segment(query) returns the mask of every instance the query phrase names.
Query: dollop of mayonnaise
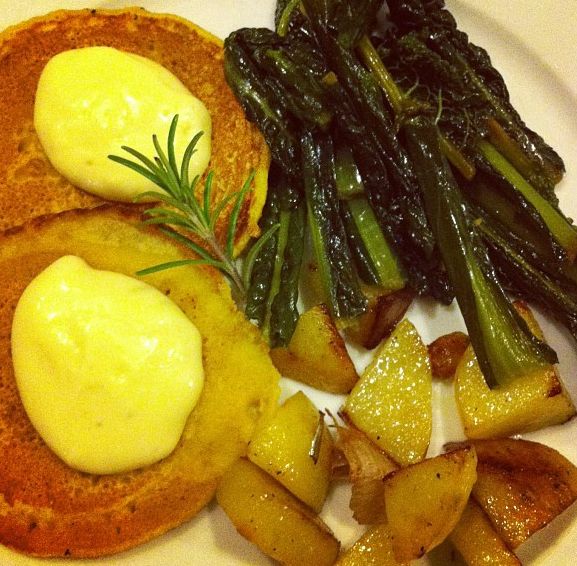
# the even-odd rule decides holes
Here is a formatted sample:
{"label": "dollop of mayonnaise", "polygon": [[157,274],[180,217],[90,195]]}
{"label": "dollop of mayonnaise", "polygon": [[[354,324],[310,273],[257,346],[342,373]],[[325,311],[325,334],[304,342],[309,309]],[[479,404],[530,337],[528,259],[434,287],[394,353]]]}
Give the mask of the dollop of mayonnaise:
{"label": "dollop of mayonnaise", "polygon": [[17,304],[12,327],[12,352],[16,381],[23,404],[32,423],[49,447],[69,466],[85,472],[103,474],[122,472],[149,465],[169,455],[178,443],[188,417],[200,397],[204,381],[200,333],[175,303],[154,287],[126,275],[91,268],[82,258],[65,255],[45,269],[28,285]]}
{"label": "dollop of mayonnaise", "polygon": [[211,119],[207,108],[170,71],[150,59],[108,47],[98,46],[64,51],[49,60],[40,77],[36,93],[34,112],[34,125],[41,143],[54,168],[76,186],[106,199],[131,202],[137,195],[150,190],[159,190],[157,186],[138,173],[108,159],[108,155],[119,155],[133,159],[120,148],[127,145],[149,157],[157,155],[151,138],[154,133],[164,149],[171,121],[176,113],[179,117],[175,140],[176,157],[179,164],[189,141],[200,131],[204,132],[196,146],[196,152],[189,169],[189,179],[202,174],[208,165],[211,151]]}

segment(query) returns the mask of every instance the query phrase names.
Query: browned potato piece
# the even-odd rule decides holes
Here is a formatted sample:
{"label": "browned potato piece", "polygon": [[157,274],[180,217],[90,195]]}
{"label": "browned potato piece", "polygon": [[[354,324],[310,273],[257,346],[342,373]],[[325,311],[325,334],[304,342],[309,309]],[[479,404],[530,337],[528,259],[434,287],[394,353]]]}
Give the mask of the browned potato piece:
{"label": "browned potato piece", "polygon": [[451,379],[455,374],[456,369],[462,356],[469,345],[470,341],[468,336],[461,332],[452,332],[441,336],[428,345],[428,349],[433,377],[441,379]]}
{"label": "browned potato piece", "polygon": [[248,458],[275,478],[302,501],[306,503],[317,512],[321,510],[328,492],[331,474],[331,458],[333,442],[331,434],[324,423],[322,415],[305,394],[299,391],[284,402],[271,419],[262,424],[254,434],[248,448]]}
{"label": "browned potato piece", "polygon": [[392,546],[392,535],[388,525],[384,524],[381,524],[372,526],[357,540],[353,546],[343,553],[337,562],[335,566],[408,566],[408,562],[400,562],[396,560]]}
{"label": "browned potato piece", "polygon": [[548,523],[577,499],[577,468],[557,451],[545,445],[520,439],[476,440],[472,443],[478,454],[478,479],[473,489],[473,495],[490,519],[496,530],[511,549],[515,548]]}
{"label": "browned potato piece", "polygon": [[298,566],[305,564],[313,564],[321,566],[335,564],[341,545],[327,526],[313,511],[294,496],[272,477],[247,459],[240,459],[225,473],[218,486],[216,495],[218,503],[228,516],[240,534],[258,546],[264,553],[283,564]]}
{"label": "browned potato piece", "polygon": [[442,542],[455,527],[464,509],[477,476],[476,471],[477,458],[474,447],[465,446],[450,452],[428,459],[391,473],[383,479],[387,520],[393,537],[392,544],[396,559],[402,562],[419,558]]}
{"label": "browned potato piece", "polygon": [[347,418],[398,463],[404,465],[419,461],[425,456],[430,440],[432,428],[432,380],[427,351],[412,323],[405,319],[399,324],[391,335],[381,346],[346,400],[343,411]]}
{"label": "browned potato piece", "polygon": [[344,330],[346,337],[354,343],[368,349],[373,349],[384,339],[388,337],[395,327],[404,316],[414,297],[414,292],[407,288],[396,291],[378,295],[370,300],[367,312],[346,323]]}
{"label": "browned potato piece", "polygon": [[575,407],[557,374],[553,366],[524,376],[506,385],[491,389],[487,386],[473,351],[470,346],[461,359],[455,375],[455,396],[464,427],[465,433],[469,439],[504,437],[540,429],[549,426],[566,422],[576,414]]}
{"label": "browned potato piece", "polygon": [[327,308],[323,303],[313,307],[300,316],[294,333],[287,347],[273,348],[270,353],[273,362],[282,375],[324,391],[343,394],[349,392],[358,379],[358,375],[351,359],[346,349],[344,341],[331,318]]}
{"label": "browned potato piece", "polygon": [[[576,414],[576,409],[557,373],[554,366],[528,374],[506,385],[491,389],[487,386],[473,351],[469,346],[459,363],[455,376],[455,395],[467,438],[488,438],[505,437],[536,430],[568,421]],[[527,305],[521,301],[515,301],[515,307],[534,335],[544,341],[541,329]]]}
{"label": "browned potato piece", "polygon": [[467,504],[459,521],[449,536],[451,542],[469,566],[484,566],[488,564],[503,566],[521,566],[521,562],[517,557],[507,546],[501,537],[495,530],[487,516],[477,503],[471,498]]}

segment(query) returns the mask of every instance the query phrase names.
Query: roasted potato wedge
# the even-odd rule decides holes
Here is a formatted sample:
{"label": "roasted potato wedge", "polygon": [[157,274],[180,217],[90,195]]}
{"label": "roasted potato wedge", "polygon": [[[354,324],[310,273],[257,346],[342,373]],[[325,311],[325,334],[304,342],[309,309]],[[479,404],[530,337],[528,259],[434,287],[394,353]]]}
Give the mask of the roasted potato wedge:
{"label": "roasted potato wedge", "polygon": [[218,503],[225,512],[241,535],[258,546],[264,553],[283,564],[291,566],[299,566],[303,564],[332,565],[336,561],[340,548],[340,544],[326,525],[310,508],[295,497],[270,475],[248,460],[243,458],[231,466],[220,481],[216,495]]}
{"label": "roasted potato wedge", "polygon": [[472,348],[469,347],[461,359],[455,375],[455,396],[464,427],[466,437],[474,439],[504,437],[536,430],[549,426],[563,423],[571,419],[576,413],[575,407],[553,366],[526,375],[506,385],[491,390],[487,385],[481,371]]}
{"label": "roasted potato wedge", "polygon": [[331,476],[331,458],[333,443],[332,437],[323,419],[322,415],[305,394],[299,391],[283,403],[272,417],[257,429],[250,442],[247,455],[250,460],[275,478],[298,498],[317,512],[321,510],[327,495]]}
{"label": "roasted potato wedge", "polygon": [[488,517],[474,499],[470,498],[459,521],[449,536],[451,542],[469,566],[483,566],[487,565],[510,566],[521,566],[520,560],[507,546],[505,542],[493,527]]}
{"label": "roasted potato wedge", "polygon": [[344,415],[358,428],[401,465],[406,465],[420,461],[425,456],[430,440],[432,428],[432,380],[427,350],[412,323],[405,319],[396,328],[391,335],[381,346],[346,400],[343,410]]}
{"label": "roasted potato wedge", "polygon": [[279,347],[271,349],[270,354],[274,364],[282,375],[327,392],[346,394],[350,391],[358,379],[358,374],[347,350],[343,338],[339,333],[325,305],[319,304],[301,314],[288,347]]}
{"label": "roasted potato wedge", "polygon": [[[576,414],[576,409],[554,366],[528,374],[506,385],[491,389],[487,385],[481,371],[472,348],[468,347],[460,361],[455,374],[455,395],[467,438],[488,438],[505,437],[536,430],[568,421]],[[544,341],[541,328],[528,307],[523,301],[516,301],[515,307],[534,335]]]}
{"label": "roasted potato wedge", "polygon": [[387,524],[380,524],[372,526],[348,549],[343,553],[337,562],[335,566],[408,566],[408,562],[400,562],[396,560],[392,546],[392,534]]}
{"label": "roasted potato wedge", "polygon": [[473,489],[473,496],[488,516],[496,530],[510,548],[514,549],[557,516],[577,499],[577,467],[555,450],[542,444],[520,439],[495,439],[472,441],[478,455],[477,482]]}
{"label": "roasted potato wedge", "polygon": [[400,562],[416,559],[443,542],[458,522],[465,507],[477,476],[476,472],[477,458],[475,449],[468,445],[457,449],[403,468],[388,475],[383,479],[386,514],[393,539],[392,544],[395,557]]}

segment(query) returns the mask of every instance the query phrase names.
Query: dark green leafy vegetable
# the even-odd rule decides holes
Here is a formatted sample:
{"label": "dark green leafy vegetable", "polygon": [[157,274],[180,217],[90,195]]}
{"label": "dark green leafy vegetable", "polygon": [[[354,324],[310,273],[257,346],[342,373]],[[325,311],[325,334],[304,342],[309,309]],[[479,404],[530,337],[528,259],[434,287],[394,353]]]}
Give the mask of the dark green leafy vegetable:
{"label": "dark green leafy vegetable", "polygon": [[[466,34],[457,29],[455,20],[441,2],[424,2],[417,0],[392,0],[388,3],[393,26],[380,34],[372,33],[378,44],[378,50],[390,75],[389,82],[395,84],[394,95],[405,90],[410,93],[410,103],[402,98],[403,110],[416,108],[433,116],[434,112],[444,139],[464,152],[471,163],[487,177],[492,177],[491,184],[500,185],[518,205],[517,221],[536,231],[535,238],[547,242],[557,261],[566,263],[575,259],[577,232],[571,221],[559,210],[553,189],[564,173],[563,162],[553,149],[538,135],[527,127],[511,104],[505,83],[484,50],[470,43]],[[470,180],[475,176],[467,172],[446,152],[453,164]]]}
{"label": "dark green leafy vegetable", "polygon": [[[248,284],[246,313],[248,318],[256,320],[273,347],[287,344],[291,337],[298,319],[298,287],[304,247],[305,231],[305,206],[299,195],[299,190],[290,183],[286,175],[273,162],[269,176],[269,197],[266,202],[260,222],[261,230],[266,231],[277,225],[279,229],[261,248],[255,257],[250,280]],[[254,245],[261,243],[260,238]]]}
{"label": "dark green leafy vegetable", "polygon": [[[365,300],[358,285],[357,272],[364,282],[386,287],[388,279],[449,304],[456,294],[486,379],[492,387],[555,362],[555,353],[532,335],[505,295],[504,289],[547,305],[575,333],[577,231],[559,209],[553,190],[564,171],[563,162],[538,134],[528,128],[511,104],[505,83],[484,50],[470,43],[441,0],[387,0],[364,0],[279,0],[276,13],[276,31],[241,29],[226,40],[227,78],[270,144],[274,162],[304,191],[310,235],[333,316],[347,316],[363,310]],[[263,99],[244,93],[252,84]]]}
{"label": "dark green leafy vegetable", "polygon": [[566,255],[559,243],[546,228],[544,220],[536,208],[517,191],[505,180],[480,170],[471,181],[462,183],[463,191],[468,201],[475,204],[479,207],[495,221],[507,227],[508,231],[525,242],[527,248],[538,251],[543,258],[547,258],[547,264],[555,264],[559,270],[565,262]]}
{"label": "dark green leafy vegetable", "polygon": [[401,265],[395,252],[389,244],[365,195],[365,189],[350,148],[346,146],[336,147],[335,154],[335,178],[338,196],[341,201],[341,214],[345,227],[351,251],[360,277],[366,283],[379,286],[388,290],[397,290],[405,287],[406,281]]}
{"label": "dark green leafy vegetable", "polygon": [[419,99],[427,100],[433,108],[438,107],[438,97],[441,96],[443,112],[439,121],[439,127],[460,147],[469,147],[474,154],[475,135],[488,133],[488,119],[496,120],[521,149],[531,167],[528,180],[554,200],[552,189],[564,173],[564,165],[557,153],[537,134],[528,128],[510,102],[508,91],[502,76],[493,66],[486,50],[469,42],[467,35],[458,29],[455,20],[442,1],[404,0],[388,0],[389,17],[394,26],[384,37],[379,48],[386,66],[404,90],[412,89],[412,95]]}
{"label": "dark green leafy vegetable", "polygon": [[515,241],[508,237],[508,234],[500,232],[494,223],[482,221],[478,223],[478,228],[488,246],[492,260],[506,287],[515,295],[538,304],[567,327],[577,340],[577,283],[559,274],[555,275],[549,274],[540,270],[524,257],[523,250],[519,251]]}
{"label": "dark green leafy vegetable", "polygon": [[349,239],[349,243],[360,275],[364,282],[378,286],[390,291],[394,291],[405,287],[407,282],[396,254],[388,243],[366,198],[358,197],[341,202],[341,212]]}
{"label": "dark green leafy vegetable", "polygon": [[339,212],[339,205],[335,180],[334,149],[330,135],[320,132],[303,132],[301,140],[302,168],[307,207],[309,227],[313,247],[325,293],[333,316],[340,318],[354,317],[365,311],[367,302],[360,288],[356,273],[354,269],[345,231]]}
{"label": "dark green leafy vegetable", "polygon": [[[224,68],[227,81],[242,106],[247,118],[257,124],[270,148],[273,159],[284,166],[289,174],[297,178],[300,174],[300,160],[298,139],[294,134],[294,120],[286,108],[277,103],[278,95],[275,85],[266,80],[259,71],[251,56],[255,41],[258,44],[265,43],[271,32],[267,30],[250,30],[250,34],[243,30],[238,30],[229,36],[225,42],[225,51]],[[248,43],[248,35],[252,43]]]}
{"label": "dark green leafy vegetable", "polygon": [[[353,8],[345,9],[346,2],[337,3],[320,0],[305,0],[303,4],[311,26],[329,67],[336,77],[336,83],[330,87],[339,135],[351,148],[370,203],[387,239],[397,252],[412,287],[422,293],[427,293],[448,304],[453,298],[452,292],[441,267],[433,236],[424,213],[421,197],[412,165],[396,136],[395,124],[383,102],[381,91],[371,75],[363,67],[348,46],[362,36],[374,16],[374,2],[363,2],[357,13],[357,3]],[[345,33],[336,33],[342,14],[346,15]],[[331,5],[340,4],[332,11]],[[351,14],[357,14],[356,20]]]}
{"label": "dark green leafy vegetable", "polygon": [[[225,41],[225,58],[234,62],[224,65],[228,80],[234,85],[240,77],[242,85],[259,82],[259,90],[268,92],[269,98],[262,98],[263,108],[259,108],[255,97],[250,101],[251,117],[259,125],[270,147],[276,171],[282,169],[288,180],[288,186],[305,187],[315,185],[318,172],[302,154],[301,143],[310,128],[319,130],[314,140],[330,139],[330,134],[321,137],[321,131],[327,130],[333,115],[327,104],[323,81],[326,72],[323,61],[313,44],[302,35],[289,43],[268,30],[238,30]],[[365,309],[365,300],[359,288],[356,273],[351,267],[347,237],[343,234],[341,218],[337,213],[328,224],[319,212],[313,217],[310,211],[317,211],[315,198],[322,195],[318,190],[304,191],[300,190],[292,191],[290,199],[304,209],[304,195],[307,195],[308,225],[313,231],[320,271],[328,276],[323,278],[328,306],[335,316],[354,316]],[[298,270],[282,264],[292,258],[283,256],[282,251],[293,247],[270,243],[262,253],[262,258],[255,267],[255,276],[251,285],[248,314],[263,326],[274,345],[287,344],[295,324],[285,324],[290,319],[296,322],[296,285],[292,285],[293,292],[286,294],[278,285],[282,274],[295,284]],[[287,214],[287,207],[274,202],[287,198],[275,189],[269,193],[265,210],[271,213],[277,208],[275,219],[280,225],[277,243],[291,236],[287,226],[303,224]],[[331,148],[326,154],[331,163],[324,164],[323,175],[335,186],[334,161]],[[289,116],[282,137],[277,135],[281,127],[274,122],[276,116]],[[235,59],[240,54],[243,58],[243,65],[238,65]],[[282,301],[290,301],[292,306],[282,306]],[[284,324],[275,325],[276,320]]]}
{"label": "dark green leafy vegetable", "polygon": [[527,208],[531,207],[542,220],[548,231],[564,253],[559,253],[561,262],[568,258],[573,261],[577,253],[577,232],[571,222],[566,219],[556,206],[546,199],[529,183],[522,176],[505,157],[500,154],[493,145],[485,141],[479,141],[478,146],[481,153],[497,173],[501,175],[522,197],[521,202],[527,202]]}
{"label": "dark green leafy vegetable", "polygon": [[440,149],[438,130],[431,121],[422,116],[405,122],[402,130],[411,156],[417,165],[419,180],[425,196],[425,205],[450,278],[454,286],[458,303],[466,323],[471,341],[487,383],[492,387],[506,383],[557,362],[555,353],[546,345],[535,338],[512,306],[498,280],[485,248],[473,225],[459,188]]}

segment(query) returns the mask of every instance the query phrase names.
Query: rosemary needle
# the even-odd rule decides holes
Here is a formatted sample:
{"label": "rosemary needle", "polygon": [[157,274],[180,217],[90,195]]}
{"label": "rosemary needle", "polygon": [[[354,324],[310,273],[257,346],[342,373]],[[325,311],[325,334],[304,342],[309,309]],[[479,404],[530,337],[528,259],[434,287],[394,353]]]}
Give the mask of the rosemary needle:
{"label": "rosemary needle", "polygon": [[[159,187],[163,192],[147,191],[138,196],[137,201],[149,196],[165,205],[152,207],[146,210],[146,223],[160,225],[164,232],[193,251],[199,257],[163,263],[140,271],[139,276],[184,265],[197,264],[211,265],[221,271],[231,283],[233,296],[239,305],[244,306],[246,295],[246,283],[250,278],[250,274],[240,273],[237,261],[234,257],[234,244],[241,207],[252,184],[254,173],[250,174],[240,190],[229,194],[213,204],[211,196],[214,172],[210,171],[206,177],[201,198],[196,195],[199,176],[189,179],[189,164],[196,150],[196,145],[204,132],[197,133],[189,142],[179,167],[176,159],[174,143],[178,119],[178,113],[172,120],[168,135],[166,149],[162,148],[156,135],[152,136],[156,154],[152,160],[132,147],[122,146],[123,150],[132,156],[134,160],[110,154],[110,159],[131,169],[147,178]],[[225,245],[221,245],[215,233],[217,223],[222,213],[232,202],[232,207],[228,221]],[[273,235],[276,229],[274,226],[260,237],[259,244]],[[253,263],[247,255],[246,267]],[[191,233],[195,238],[187,237],[186,232]]]}

